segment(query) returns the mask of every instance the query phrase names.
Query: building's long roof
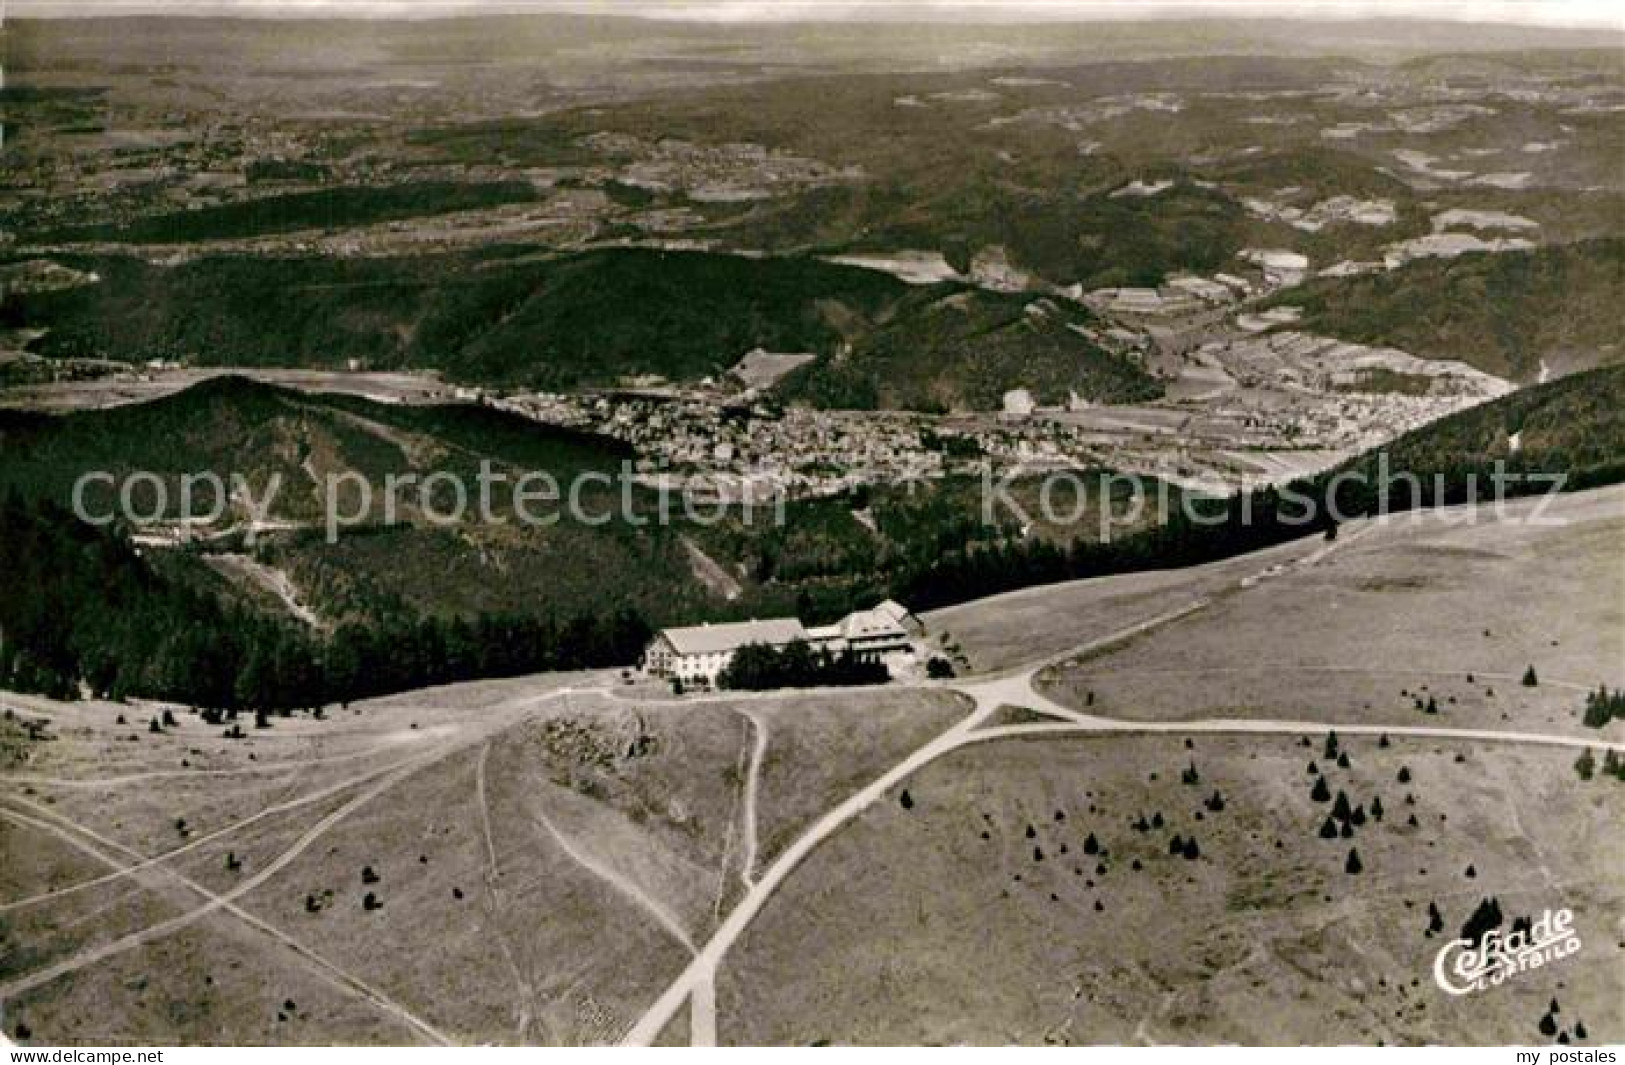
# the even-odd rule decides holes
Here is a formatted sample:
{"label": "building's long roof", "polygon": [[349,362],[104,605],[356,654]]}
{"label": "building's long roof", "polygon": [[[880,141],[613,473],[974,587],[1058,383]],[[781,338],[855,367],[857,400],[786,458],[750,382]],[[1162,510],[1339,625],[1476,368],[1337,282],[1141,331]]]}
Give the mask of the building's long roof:
{"label": "building's long roof", "polygon": [[662,633],[678,654],[702,654],[734,651],[744,646],[757,643],[780,646],[808,638],[808,632],[798,619],[773,619],[666,629]]}
{"label": "building's long roof", "polygon": [[900,624],[910,619],[918,620],[911,610],[894,600],[888,599],[873,608],[873,612],[888,618]]}
{"label": "building's long roof", "polygon": [[878,608],[849,614],[840,624],[843,636],[849,640],[906,637],[907,633],[895,618]]}

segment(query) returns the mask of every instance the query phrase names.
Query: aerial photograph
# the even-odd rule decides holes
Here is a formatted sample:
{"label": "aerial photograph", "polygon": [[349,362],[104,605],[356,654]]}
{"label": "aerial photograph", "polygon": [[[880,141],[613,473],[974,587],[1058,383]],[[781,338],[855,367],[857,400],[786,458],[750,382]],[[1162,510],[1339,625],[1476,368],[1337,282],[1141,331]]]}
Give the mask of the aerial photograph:
{"label": "aerial photograph", "polygon": [[1618,1064],[1625,1039],[1625,6],[1595,0],[0,0],[0,1047],[8,1062],[75,1062],[84,1048],[431,1047],[464,1058],[490,1047],[1179,1047],[1499,1048],[1502,1065]]}

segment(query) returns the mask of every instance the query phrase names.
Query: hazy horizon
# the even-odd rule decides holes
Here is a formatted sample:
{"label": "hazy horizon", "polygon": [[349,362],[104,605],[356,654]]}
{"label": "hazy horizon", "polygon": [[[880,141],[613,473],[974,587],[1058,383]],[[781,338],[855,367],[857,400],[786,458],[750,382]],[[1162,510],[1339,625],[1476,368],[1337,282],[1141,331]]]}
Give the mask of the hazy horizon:
{"label": "hazy horizon", "polygon": [[416,19],[503,14],[562,14],[723,23],[841,22],[846,21],[1014,23],[1204,19],[1421,20],[1568,28],[1601,28],[1625,32],[1625,8],[1606,0],[1225,0],[880,0],[549,0],[70,0],[12,0],[7,15],[26,18],[86,18],[135,15],[276,18],[318,17]]}

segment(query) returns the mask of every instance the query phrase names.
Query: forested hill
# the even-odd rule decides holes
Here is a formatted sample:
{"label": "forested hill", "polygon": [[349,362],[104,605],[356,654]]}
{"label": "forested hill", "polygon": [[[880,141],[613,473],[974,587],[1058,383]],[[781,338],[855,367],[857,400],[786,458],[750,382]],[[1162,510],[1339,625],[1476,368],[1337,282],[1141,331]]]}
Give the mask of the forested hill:
{"label": "forested hill", "polygon": [[[246,552],[301,591],[304,605],[330,627],[426,617],[474,619],[484,615],[566,618],[630,608],[661,618],[698,613],[710,603],[675,529],[663,525],[581,521],[619,506],[621,471],[635,453],[623,443],[474,405],[406,406],[336,395],[313,395],[225,376],[153,402],[59,416],[0,413],[0,490],[69,507],[77,479],[94,470],[106,474],[81,492],[88,516],[109,515],[127,484],[131,505],[120,514],[173,532],[179,544],[172,573],[205,577],[212,588],[218,554]],[[515,520],[515,488],[533,473],[552,477],[554,498],[525,502],[529,523]],[[226,590],[263,600],[264,581],[245,581],[239,564]],[[181,538],[182,484],[195,479],[187,518],[204,521]],[[599,476],[582,491],[577,514],[567,505],[570,486],[586,471]],[[217,477],[229,495],[223,513],[216,514],[216,489],[199,476]],[[330,513],[342,535],[330,543],[326,530]],[[444,521],[458,508],[460,485],[462,520]],[[491,474],[488,493],[480,489],[483,472]],[[639,491],[634,506],[649,504]]]}
{"label": "forested hill", "polygon": [[83,693],[117,699],[135,695],[171,700],[203,708],[214,721],[222,714],[284,712],[372,695],[473,678],[605,666],[633,660],[650,632],[636,613],[622,610],[570,618],[485,616],[472,621],[396,617],[369,625],[348,625],[323,638],[290,621],[279,621],[156,571],[151,561],[118,535],[83,524],[54,503],[24,500],[15,493],[0,497],[0,626],[6,637],[0,659],[0,686],[70,699]]}
{"label": "forested hill", "polygon": [[[620,663],[636,655],[648,630],[637,611],[668,603],[687,610],[701,595],[674,538],[627,527],[586,528],[563,512],[555,525],[516,532],[511,526],[434,528],[425,520],[423,496],[404,492],[392,525],[382,524],[386,479],[445,472],[473,487],[483,464],[510,476],[543,470],[564,485],[583,470],[614,476],[632,452],[622,444],[474,406],[398,407],[346,396],[306,394],[225,376],[154,402],[61,416],[0,412],[0,626],[7,635],[0,684],[51,693],[146,694],[222,709],[285,709],[471,677]],[[170,509],[159,512],[150,485],[131,497],[141,517],[179,518],[180,478],[210,472],[236,489],[225,512],[199,531],[203,540],[139,551],[125,538],[126,522],[101,530],[80,522],[68,510],[75,480],[93,470],[120,479],[85,492],[88,514],[110,514],[124,476],[153,473],[165,487]],[[299,622],[250,582],[221,576],[255,570],[287,573],[325,624],[319,631]],[[349,477],[362,477],[374,492],[373,508],[363,510],[339,495],[350,533],[329,545],[321,533],[327,491]],[[465,571],[478,563],[504,570],[508,581],[472,580]],[[244,529],[251,517],[271,527],[257,545],[245,544]],[[497,486],[490,502],[500,517],[510,514],[511,497]],[[214,508],[212,491],[199,488],[192,515]],[[222,559],[253,560],[222,572],[211,564]],[[559,556],[583,561],[574,581]]]}
{"label": "forested hill", "polygon": [[1386,455],[1389,468],[1431,479],[1443,476],[1448,483],[1472,471],[1492,470],[1498,461],[1509,474],[1564,473],[1580,487],[1613,482],[1625,471],[1625,366],[1611,366],[1575,374],[1509,394],[1493,402],[1459,412],[1414,431],[1339,468],[1376,473],[1379,457]]}
{"label": "forested hill", "polygon": [[1279,296],[1272,302],[1304,308],[1301,329],[1360,343],[1393,346],[1424,358],[1460,359],[1486,372],[1527,383],[1539,379],[1543,364],[1555,374],[1625,361],[1619,325],[1621,306],[1625,306],[1625,240],[1607,239],[1521,251],[1416,260],[1390,272],[1314,281]]}
{"label": "forested hill", "polygon": [[780,388],[784,397],[822,407],[934,410],[999,409],[1005,392],[1021,386],[1042,403],[1064,404],[1072,394],[1101,402],[1133,402],[1158,398],[1163,387],[1133,360],[1104,351],[1078,331],[1094,323],[1090,313],[1074,303],[1033,296],[964,289],[947,285],[914,291],[900,301],[888,321],[858,338],[839,358],[825,358],[788,378]]}
{"label": "forested hill", "polygon": [[[318,577],[306,587],[336,588],[364,606],[326,632],[257,614],[153,562],[167,552],[137,553],[114,532],[87,527],[31,489],[51,480],[15,477],[10,497],[0,498],[0,623],[7,635],[0,684],[57,693],[150,694],[220,710],[282,710],[477,676],[632,663],[654,618],[694,620],[723,613],[720,603],[701,594],[673,537],[603,529],[559,531],[499,558],[505,580],[460,580],[458,568],[505,541],[483,541],[468,526],[447,534],[408,525],[381,539],[362,536],[372,555],[278,547],[267,560]],[[1304,521],[1301,500],[1323,501],[1335,490],[1343,515],[1371,513],[1382,499],[1373,478],[1384,455],[1391,474],[1414,473],[1424,486],[1420,501],[1400,482],[1387,498],[1390,508],[1463,500],[1476,476],[1481,501],[1495,472],[1567,474],[1565,488],[1574,489],[1625,480],[1625,366],[1565,377],[1445,419],[1317,478],[1251,497],[1208,500],[1209,524],[1182,517],[1105,542],[942,536],[942,526],[923,525],[916,532],[935,549],[892,552],[894,567],[878,572],[866,557],[860,579],[842,585],[841,574],[818,570],[818,586],[872,600],[888,593],[920,611],[1035,584],[1205,562],[1336,529],[1321,518]],[[405,577],[395,588],[472,586],[481,594],[519,593],[529,610],[517,614],[474,601],[423,609],[398,591],[376,599],[380,573]],[[45,442],[62,424],[26,416],[8,420],[4,471],[41,469],[39,455],[51,453]],[[308,401],[239,382],[217,385],[180,402],[222,404],[230,411]],[[111,420],[125,431],[100,437],[103,446],[131,447],[130,459],[175,442],[144,441],[134,412]],[[449,418],[461,433],[478,414],[431,410],[396,410],[394,427]],[[574,612],[558,585],[567,571],[583,575]],[[1511,482],[1512,493],[1549,490],[1545,480]],[[31,458],[14,466],[9,459],[19,436]],[[349,404],[320,398],[309,402],[330,412]],[[318,604],[345,617],[343,597]],[[815,531],[795,525],[787,537]],[[1337,475],[1364,472],[1363,482]]]}
{"label": "forested hill", "polygon": [[479,253],[359,259],[203,256],[177,266],[156,266],[132,256],[59,256],[60,262],[101,279],[78,288],[10,297],[5,308],[10,322],[50,330],[36,347],[45,355],[184,360],[199,365],[285,365],[340,368],[355,359],[373,368],[435,368],[463,381],[563,388],[645,374],[686,381],[721,372],[750,350],[831,351],[842,338],[841,325],[878,315],[906,286],[887,274],[814,260],[626,249],[547,257],[501,248]]}
{"label": "forested hill", "polygon": [[[203,256],[177,265],[158,266],[132,256],[56,256],[57,261],[97,281],[56,291],[13,293],[0,302],[0,324],[45,331],[33,347],[44,356],[179,361],[194,365],[404,368],[438,369],[451,379],[479,384],[564,389],[649,376],[686,383],[720,375],[753,349],[821,355],[820,387],[802,389],[797,398],[827,405],[998,409],[1004,391],[1024,387],[1047,397],[1079,396],[1105,402],[1155,396],[1157,385],[1137,365],[1109,357],[1068,327],[1088,321],[1088,312],[1030,297],[998,295],[950,284],[918,289],[882,272],[804,257],[617,249],[548,257],[501,248],[481,253],[362,259]],[[856,357],[832,373],[832,359],[851,347]]]}
{"label": "forested hill", "polygon": [[[226,480],[236,473],[259,492],[276,476],[282,486],[267,517],[290,522],[313,522],[322,516],[323,493],[330,480],[354,473],[381,488],[387,476],[446,470],[473,481],[483,459],[502,469],[545,469],[563,482],[585,469],[613,473],[634,454],[629,447],[607,438],[539,424],[523,417],[472,405],[404,406],[333,394],[313,395],[225,375],[151,402],[62,415],[0,411],[0,486],[67,505],[76,480],[89,471],[104,471],[119,479],[138,470],[164,479],[172,505],[178,502],[180,477],[209,471]],[[89,488],[89,501],[104,509],[111,494],[103,483]],[[245,500],[232,502],[232,515],[243,518]]]}
{"label": "forested hill", "polygon": [[898,581],[893,594],[915,609],[931,609],[1033,585],[1133,571],[1174,568],[1230,557],[1313,534],[1336,534],[1329,515],[1356,516],[1440,504],[1494,500],[1496,475],[1507,475],[1501,490],[1506,497],[1558,490],[1575,490],[1625,481],[1625,367],[1608,367],[1535,386],[1425,426],[1313,478],[1253,493],[1250,498],[1210,499],[1202,509],[1203,521],[1193,521],[1176,507],[1169,523],[1102,543],[1076,541],[1068,547],[1034,541],[942,553],[931,565]]}

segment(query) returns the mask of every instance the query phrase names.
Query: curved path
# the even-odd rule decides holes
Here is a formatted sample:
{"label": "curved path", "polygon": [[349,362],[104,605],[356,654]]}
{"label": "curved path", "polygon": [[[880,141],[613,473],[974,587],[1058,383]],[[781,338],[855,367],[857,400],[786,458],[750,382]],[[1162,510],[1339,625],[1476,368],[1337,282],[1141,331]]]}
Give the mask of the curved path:
{"label": "curved path", "polygon": [[[236,905],[236,901],[271,878],[352,811],[372,799],[412,771],[409,767],[379,782],[312,826],[290,847],[255,876],[222,895],[177,874],[168,874],[207,900],[200,907],[21,976],[0,986],[0,1000],[5,1000],[186,927],[216,911],[225,910],[321,969],[324,974],[437,1045],[452,1045],[450,1038],[366,983],[333,965],[292,937]],[[65,826],[8,811],[6,817],[54,834],[108,864],[117,865],[117,860],[82,840]],[[125,849],[74,825],[78,832],[111,847]]]}
{"label": "curved path", "polygon": [[651,896],[633,880],[591,854],[558,828],[540,809],[533,809],[529,816],[533,822],[550,836],[567,857],[634,903],[691,953],[696,949],[691,937],[678,916],[657,899]]}
{"label": "curved path", "polygon": [[[93,887],[131,876],[145,870],[165,863],[276,815],[326,800],[346,791],[413,764],[417,758],[382,766],[366,773],[264,808],[256,813],[155,856],[142,858],[132,864],[119,866],[112,872],[24,898],[0,903],[0,913],[60,898]],[[11,798],[11,802],[32,806],[37,805],[18,798]],[[11,812],[0,804],[0,817]]]}
{"label": "curved path", "polygon": [[754,886],[756,868],[758,861],[758,820],[757,813],[760,776],[768,745],[769,734],[766,722],[754,713],[742,712],[752,728],[753,740],[746,776],[744,781],[742,823],[743,849],[740,876],[746,891]]}
{"label": "curved path", "polygon": [[[1059,705],[1033,688],[1034,677],[1048,666],[1080,658],[1202,612],[1216,600],[1207,596],[1042,660],[975,680],[939,685],[974,699],[975,710],[819,818],[764,871],[692,960],[623,1037],[622,1045],[652,1045],[686,1002],[690,1005],[693,1045],[715,1045],[715,981],[719,963],[792,871],[818,847],[907,778],[944,756],[976,743],[1033,736],[1166,733],[1298,735],[1336,731],[1351,735],[1376,735],[1609,750],[1625,754],[1625,744],[1577,737],[1489,730],[1274,720],[1216,719],[1192,721],[1137,722],[1090,716]],[[1373,522],[1287,566],[1276,566],[1239,580],[1237,588],[1249,588],[1288,569],[1314,568],[1336,551],[1380,526]],[[1056,720],[986,727],[1000,707],[1026,707]]]}
{"label": "curved path", "polygon": [[[1349,725],[1321,722],[1219,719],[1189,722],[1133,722],[1086,717],[1048,703],[1041,697],[1011,700],[1012,685],[1002,683],[964,691],[982,696],[975,711],[820,818],[769,867],[686,968],[623,1038],[623,1045],[651,1045],[692,994],[697,1015],[702,1010],[710,1016],[709,1028],[714,1040],[714,982],[721,959],[795,867],[817,847],[917,771],[948,754],[979,743],[1023,737],[1177,733],[1295,735],[1321,734],[1333,729],[1345,735],[1374,735],[1610,750],[1625,754],[1625,744],[1532,733],[1405,726]],[[982,727],[1001,705],[1034,705],[1065,720],[990,727]]]}
{"label": "curved path", "polygon": [[[707,1020],[714,1011],[712,988],[718,963],[785,879],[817,846],[847,824],[905,778],[944,755],[979,739],[975,731],[1004,705],[1029,705],[1035,700],[1029,681],[1037,665],[1012,675],[954,688],[976,701],[975,710],[818,819],[765,870],[678,977],[623,1038],[623,1044],[651,1045],[685,1002],[693,998],[699,1020]],[[1069,652],[1074,655],[1104,648],[1192,614],[1206,603],[1199,601],[1128,627]],[[1074,729],[1085,727],[1075,723],[1061,726]],[[697,988],[706,988],[705,995],[694,995]],[[1015,726],[1017,730],[1036,726]]]}
{"label": "curved path", "polygon": [[[349,989],[433,1043],[451,1045],[454,1040],[369,985],[332,964],[309,947],[239,906],[238,901],[274,877],[349,815],[416,772],[478,744],[526,719],[538,707],[561,697],[583,693],[583,689],[566,687],[542,694],[513,700],[492,709],[502,712],[438,748],[270,808],[166,854],[149,858],[69,820],[47,807],[18,796],[5,796],[9,806],[25,808],[0,810],[6,819],[52,833],[114,868],[114,872],[10,905],[20,905],[121,878],[156,872],[203,897],[201,906],[45,966],[16,976],[0,985],[0,1002],[183,929],[215,913],[229,913],[320,969],[328,978]],[[366,786],[336,810],[319,819],[258,872],[225,893],[217,893],[165,867],[169,859],[204,842],[224,836],[266,816],[313,803],[359,785]],[[106,852],[122,853],[135,861],[125,864]]]}
{"label": "curved path", "polygon": [[[22,899],[0,902],[0,913],[57,898],[119,879],[164,863],[270,817],[319,802],[394,771],[411,766],[432,764],[510,727],[536,707],[560,697],[593,692],[597,690],[566,687],[537,696],[530,696],[502,704],[495,709],[518,715],[511,720],[504,717],[479,730],[472,739],[463,739],[425,755],[417,755],[371,769],[357,776],[276,804],[163,853],[148,857],[104,875],[91,878]],[[47,787],[106,787],[158,778],[204,776],[225,776],[272,771],[296,772],[311,767],[355,760],[395,749],[393,743],[339,756],[221,770],[160,771],[109,778],[57,778],[20,774],[0,776],[2,782]],[[31,806],[38,805],[14,796],[0,796],[0,800]]]}

